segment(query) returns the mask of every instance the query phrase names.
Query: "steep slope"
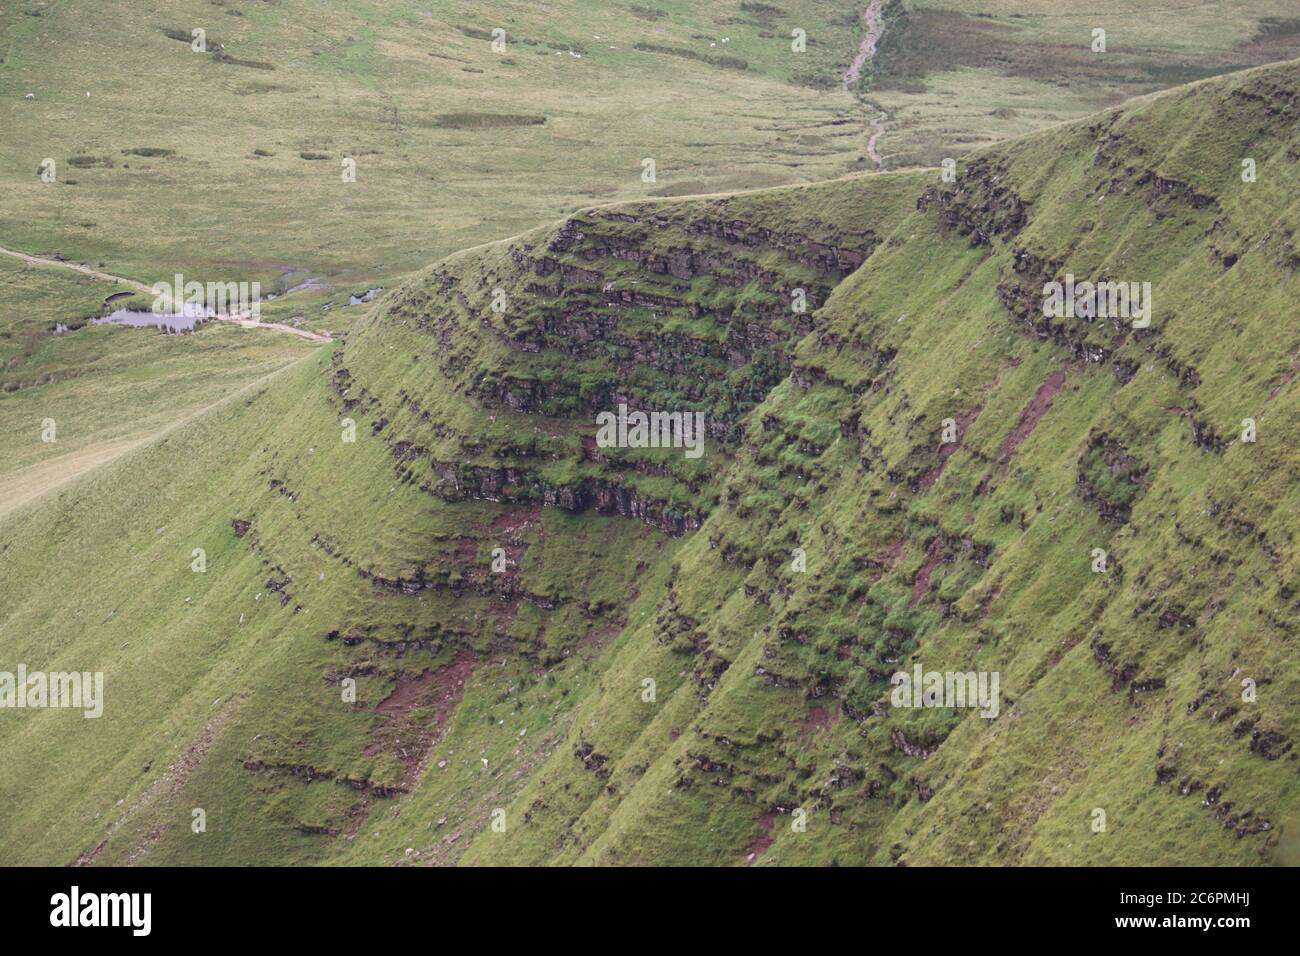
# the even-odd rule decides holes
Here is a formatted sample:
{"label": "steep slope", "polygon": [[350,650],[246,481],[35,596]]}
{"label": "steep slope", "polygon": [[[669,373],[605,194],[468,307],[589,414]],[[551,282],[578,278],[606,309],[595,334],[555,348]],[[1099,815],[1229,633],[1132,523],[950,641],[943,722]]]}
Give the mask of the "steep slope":
{"label": "steep slope", "polygon": [[[384,298],[351,339],[230,400],[193,425],[0,524],[0,667],[105,670],[106,714],[96,722],[63,710],[2,712],[0,854],[10,862],[811,863],[1248,863],[1285,858],[1296,829],[1296,460],[1287,425],[1297,413],[1296,240],[1300,64],[1290,63],[1194,85],[972,155],[951,184],[930,170],[751,193],[584,210],[554,227],[452,255]],[[1042,285],[1066,275],[1151,283],[1151,325],[1043,317]],[[598,448],[593,416],[620,404],[706,414],[706,450]],[[914,667],[1000,674],[999,713],[891,707],[890,674]],[[207,550],[207,571],[191,571],[192,548]],[[1244,418],[1255,420],[1257,441],[1238,441]]]}

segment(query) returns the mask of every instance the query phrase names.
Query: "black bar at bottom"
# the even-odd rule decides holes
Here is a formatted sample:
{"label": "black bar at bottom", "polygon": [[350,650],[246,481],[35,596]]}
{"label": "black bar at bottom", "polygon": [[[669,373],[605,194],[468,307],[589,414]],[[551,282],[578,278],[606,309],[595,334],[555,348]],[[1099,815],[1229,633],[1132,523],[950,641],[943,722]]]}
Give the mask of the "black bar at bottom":
{"label": "black bar at bottom", "polygon": [[901,942],[943,938],[978,940],[990,930],[1056,931],[1059,940],[1136,937],[1183,939],[1192,934],[1227,945],[1260,929],[1281,932],[1290,921],[1293,873],[1277,869],[820,869],[535,871],[523,870],[174,868],[166,869],[0,869],[0,916],[8,934],[116,938],[131,944],[143,940],[220,942],[275,941],[383,945],[389,932],[415,931],[447,946],[467,932],[494,946],[516,934],[533,944],[566,936],[611,942],[632,928],[634,938],[688,941],[692,937],[735,943],[749,936],[762,943],[782,924],[797,933],[833,934],[876,946],[895,937]]}

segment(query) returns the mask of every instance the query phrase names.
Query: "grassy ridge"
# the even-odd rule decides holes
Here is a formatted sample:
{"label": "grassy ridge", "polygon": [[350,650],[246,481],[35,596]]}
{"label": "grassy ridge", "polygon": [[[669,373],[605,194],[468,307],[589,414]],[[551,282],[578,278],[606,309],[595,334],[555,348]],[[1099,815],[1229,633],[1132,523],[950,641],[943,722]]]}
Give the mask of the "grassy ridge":
{"label": "grassy ridge", "polygon": [[[0,661],[106,670],[109,704],[99,722],[52,710],[0,721],[0,755],[8,766],[0,840],[5,860],[127,862],[569,863],[1251,863],[1286,859],[1295,830],[1295,458],[1285,425],[1296,415],[1295,245],[1300,65],[1288,63],[1171,92],[969,156],[950,185],[928,170],[728,196],[583,209],[553,227],[447,257],[396,290],[350,336],[1,525]],[[702,465],[673,450],[620,453],[591,446],[592,413],[621,399],[642,407],[702,409],[714,425]],[[1153,283],[1153,328],[1042,317],[1041,284],[1066,272]],[[888,675],[919,660],[927,670],[999,671],[1004,695],[995,721],[962,710],[890,708]],[[193,808],[209,810],[208,833],[190,831]],[[1245,417],[1257,420],[1258,442],[1236,439]],[[209,571],[190,571],[192,548],[208,550]],[[1244,157],[1257,160],[1258,181],[1241,181]],[[1091,571],[1095,547],[1108,551],[1107,572]],[[808,313],[790,309],[795,288],[807,292]]]}

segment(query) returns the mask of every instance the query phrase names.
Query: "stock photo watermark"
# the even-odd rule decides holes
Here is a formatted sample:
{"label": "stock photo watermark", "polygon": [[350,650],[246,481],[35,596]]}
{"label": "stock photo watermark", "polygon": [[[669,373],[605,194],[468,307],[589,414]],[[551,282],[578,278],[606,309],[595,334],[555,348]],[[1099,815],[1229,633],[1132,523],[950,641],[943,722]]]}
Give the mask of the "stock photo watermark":
{"label": "stock photo watermark", "polygon": [[104,701],[104,672],[59,672],[29,671],[25,664],[18,664],[16,672],[0,671],[0,708],[29,709],[65,709],[82,710],[84,717],[91,719],[102,717]]}
{"label": "stock photo watermark", "polygon": [[701,412],[655,412],[629,411],[626,404],[619,404],[617,413],[603,410],[596,415],[596,445],[601,448],[668,448],[683,449],[685,459],[699,459],[704,451],[705,415]]}

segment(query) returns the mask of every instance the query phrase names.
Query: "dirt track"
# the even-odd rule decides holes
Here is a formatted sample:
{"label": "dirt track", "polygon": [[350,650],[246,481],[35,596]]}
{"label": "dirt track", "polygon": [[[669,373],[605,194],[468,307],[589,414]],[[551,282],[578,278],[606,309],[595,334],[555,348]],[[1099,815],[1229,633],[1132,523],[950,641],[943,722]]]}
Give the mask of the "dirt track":
{"label": "dirt track", "polygon": [[867,34],[860,45],[859,52],[843,76],[843,89],[847,92],[851,86],[860,79],[863,67],[870,64],[874,58],[883,28],[882,18],[883,0],[872,0],[863,13],[863,19],[867,29]]}
{"label": "dirt track", "polygon": [[[873,62],[883,30],[883,19],[882,15],[884,0],[872,0],[862,15],[867,31],[857,55],[843,75],[843,91],[848,92],[852,86],[860,80],[862,69]],[[884,161],[876,149],[877,142],[883,131],[884,116],[876,116],[869,121],[873,131],[867,145],[867,151],[870,158],[879,168],[884,168]]]}
{"label": "dirt track", "polygon": [[[0,247],[0,253],[22,260],[30,265],[40,265],[64,268],[106,281],[124,285],[136,291],[153,295],[151,287],[137,281],[95,270],[87,266],[28,254]],[[213,320],[233,323],[246,328],[261,328],[289,334],[311,341],[324,343],[332,341],[332,337],[327,334],[297,328],[281,323],[263,323],[246,315],[231,314],[213,316]]]}

